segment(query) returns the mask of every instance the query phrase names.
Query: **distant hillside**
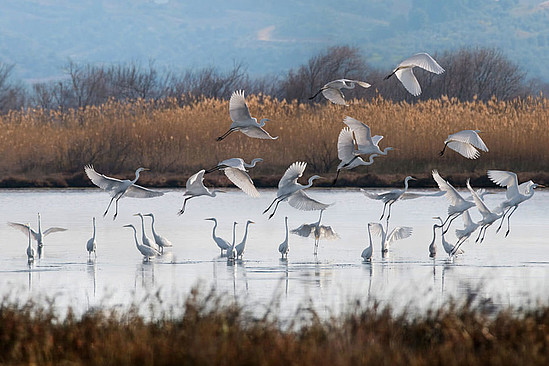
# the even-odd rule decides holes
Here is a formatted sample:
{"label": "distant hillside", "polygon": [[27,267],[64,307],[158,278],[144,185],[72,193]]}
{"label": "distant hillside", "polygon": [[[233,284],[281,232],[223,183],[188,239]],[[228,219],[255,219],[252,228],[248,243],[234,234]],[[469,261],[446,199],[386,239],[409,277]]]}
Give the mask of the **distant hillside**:
{"label": "distant hillside", "polygon": [[94,0],[4,0],[0,14],[0,62],[16,65],[13,76],[27,81],[59,77],[67,61],[102,63],[137,62],[146,64],[153,59],[157,67],[178,71],[206,66],[231,67],[234,61],[243,62],[252,75],[283,72],[304,62],[312,55],[328,46],[344,44],[359,47],[372,66],[388,69],[405,56],[418,51],[441,52],[464,46],[487,46],[500,48],[508,58],[522,66],[529,76],[549,80],[549,1],[520,0],[476,1],[401,0],[297,1],[280,0],[275,3],[254,1]]}

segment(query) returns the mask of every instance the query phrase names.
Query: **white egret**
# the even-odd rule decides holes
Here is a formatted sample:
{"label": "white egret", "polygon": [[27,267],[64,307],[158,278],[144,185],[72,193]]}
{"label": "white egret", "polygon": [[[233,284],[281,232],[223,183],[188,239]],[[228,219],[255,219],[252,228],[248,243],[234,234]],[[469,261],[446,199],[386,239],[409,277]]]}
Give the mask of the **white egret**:
{"label": "white egret", "polygon": [[237,259],[237,252],[235,246],[236,231],[235,233],[237,223],[236,220],[233,224],[232,243],[230,246],[227,250],[227,262],[234,261]]}
{"label": "white egret", "polygon": [[441,228],[441,239],[443,247],[445,251],[449,256],[451,258],[459,254],[464,254],[463,250],[459,249],[459,245],[454,245],[450,243],[444,238],[445,232],[443,228],[443,222],[442,218],[438,217],[432,217],[435,219],[440,221],[441,225],[434,225],[438,228]]}
{"label": "white egret", "polygon": [[390,233],[387,232],[380,223],[370,223],[370,227],[374,235],[381,237],[381,252],[384,253],[388,252],[390,246],[393,242],[410,237],[412,235],[413,229],[412,227],[403,227],[399,226],[392,229]]}
{"label": "white egret", "polygon": [[221,256],[223,256],[223,250],[227,251],[231,246],[231,244],[223,238],[216,236],[216,229],[218,225],[217,219],[212,217],[210,218],[206,218],[205,220],[213,221],[214,223],[213,229],[212,232],[212,237],[217,246],[220,248],[221,252]]}
{"label": "white egret", "polygon": [[288,227],[288,218],[286,215],[285,220],[285,238],[283,242],[279,245],[278,250],[281,254],[281,258],[287,258],[289,250],[289,240],[288,242],[289,237],[288,232],[289,234]]}
{"label": "white egret", "polygon": [[221,191],[215,190],[211,191],[206,187],[205,187],[203,182],[204,178],[205,170],[201,170],[190,177],[186,182],[186,190],[183,196],[190,196],[186,198],[185,197],[182,208],[178,213],[178,215],[184,214],[186,204],[189,199],[205,195],[206,196],[215,197],[217,193]]}
{"label": "white egret", "polygon": [[479,223],[475,223],[472,219],[467,209],[461,216],[462,217],[464,226],[463,229],[455,229],[455,233],[458,240],[455,247],[458,247],[470,237],[479,227]]}
{"label": "white egret", "polygon": [[487,207],[482,199],[477,192],[473,190],[468,179],[466,184],[473,197],[476,206],[483,218],[475,225],[480,226],[479,234],[476,241],[481,243],[484,239],[486,232],[487,228],[500,218],[504,213],[497,213],[493,212]]}
{"label": "white egret", "polygon": [[421,87],[413,72],[413,67],[419,67],[425,70],[439,75],[445,71],[428,53],[418,53],[402,61],[390,74],[385,77],[385,79],[389,79],[394,74],[401,82],[408,92],[415,96],[419,96],[421,93]]}
{"label": "white egret", "polygon": [[160,253],[160,250],[158,246],[146,235],[145,228],[144,217],[141,213],[137,213],[132,216],[139,216],[141,220],[142,232],[142,241],[143,245],[145,245],[154,249]]}
{"label": "white egret", "polygon": [[88,240],[86,247],[88,254],[88,258],[90,258],[92,253],[95,255],[95,259],[97,257],[96,250],[96,220],[94,216],[92,220],[93,224],[93,233],[92,237]]}
{"label": "white egret", "polygon": [[249,165],[242,158],[231,158],[223,161],[214,167],[205,171],[205,175],[216,170],[223,170],[228,179],[244,192],[253,197],[259,197],[259,193],[254,185],[252,180],[247,173],[247,168],[251,168],[255,167],[256,163],[264,161],[262,158],[254,158]]}
{"label": "white egret", "polygon": [[134,225],[133,224],[130,224],[122,226],[125,227],[130,227],[133,229],[134,233],[134,238],[136,246],[136,247],[140,253],[144,256],[144,260],[146,261],[150,261],[150,259],[160,254],[157,250],[152,247],[145,245],[139,243],[137,235],[137,231]]}
{"label": "white egret", "polygon": [[510,231],[510,217],[516,210],[519,204],[531,198],[534,194],[534,189],[538,187],[542,187],[542,185],[537,184],[530,180],[519,185],[517,176],[515,173],[508,171],[492,170],[488,170],[488,178],[498,185],[507,187],[506,194],[507,200],[501,203],[497,210],[502,211],[501,222],[496,232],[499,232],[503,224],[505,217],[507,217],[508,228],[505,235],[506,238]]}
{"label": "white egret", "polygon": [[112,197],[110,202],[103,215],[105,217],[113,201],[115,201],[115,213],[112,220],[116,219],[118,212],[118,202],[122,197],[143,198],[149,198],[161,196],[165,193],[162,192],[154,191],[135,184],[139,178],[140,172],[149,170],[150,169],[139,167],[135,173],[135,179],[131,180],[121,180],[100,174],[95,171],[92,165],[86,165],[84,169],[87,176],[95,185],[104,190]]}
{"label": "white egret", "polygon": [[32,245],[32,235],[31,228],[29,223],[27,223],[28,239],[28,245],[26,251],[28,262],[29,265],[33,263],[35,258],[35,250]]}
{"label": "white egret", "polygon": [[174,245],[168,239],[161,235],[156,232],[155,227],[155,218],[152,212],[147,214],[142,215],[147,216],[152,218],[151,227],[152,233],[156,244],[159,248],[162,254],[164,253],[164,249],[167,247],[171,247]]}
{"label": "white egret", "polygon": [[452,185],[445,180],[441,177],[437,170],[433,170],[432,175],[438,186],[440,190],[445,192],[445,196],[450,203],[450,205],[448,208],[448,217],[444,221],[442,225],[444,226],[450,220],[446,229],[441,229],[445,232],[448,230],[453,220],[460,216],[462,213],[470,208],[475,206],[474,202],[468,201],[463,198]]}
{"label": "white egret", "polygon": [[304,162],[294,162],[287,170],[279,182],[278,187],[277,196],[269,206],[263,213],[264,214],[276,203],[273,211],[269,217],[269,219],[273,217],[280,202],[287,200],[290,205],[296,209],[308,211],[317,210],[323,210],[330,206],[330,204],[325,204],[315,200],[308,196],[303,190],[312,186],[312,182],[316,179],[321,178],[320,176],[316,175],[310,177],[307,185],[302,185],[297,182],[298,178],[302,176],[307,164]]}
{"label": "white egret", "polygon": [[379,156],[379,154],[370,154],[368,162],[365,162],[360,155],[354,153],[355,149],[355,142],[353,138],[353,132],[348,128],[343,128],[340,133],[338,137],[338,141],[337,145],[338,151],[338,157],[341,161],[338,166],[336,176],[332,184],[332,186],[336,184],[340,171],[343,169],[349,170],[354,168],[358,166],[365,165],[367,166],[373,164],[374,158]]}
{"label": "white egret", "polygon": [[230,99],[229,108],[230,115],[232,122],[230,129],[221,136],[217,138],[217,141],[221,141],[234,131],[239,131],[252,138],[267,139],[275,140],[279,137],[273,137],[266,131],[262,128],[269,119],[263,119],[258,123],[256,118],[251,117],[248,107],[246,103],[243,90],[233,92]]}
{"label": "white egret", "polygon": [[243,238],[241,242],[237,245],[236,244],[235,249],[237,253],[237,258],[241,257],[240,258],[242,259],[244,251],[245,251],[246,243],[247,242],[248,230],[250,224],[254,224],[255,222],[251,220],[247,220],[245,229],[245,233]]}
{"label": "white egret", "polygon": [[371,233],[370,229],[371,223],[368,223],[368,227],[367,225],[368,230],[369,242],[369,246],[364,249],[361,254],[361,258],[362,257],[364,261],[371,261],[371,258],[373,253],[373,249]]}
{"label": "white egret", "polygon": [[449,135],[448,137],[444,142],[445,144],[443,150],[439,153],[442,157],[447,147],[457,152],[463,156],[469,159],[475,159],[479,157],[480,153],[477,149],[482,150],[480,151],[488,152],[488,149],[484,142],[478,134],[481,130],[463,130],[456,133]]}
{"label": "white egret", "polygon": [[308,224],[303,224],[297,228],[290,231],[292,233],[304,237],[314,236],[315,241],[314,244],[314,254],[317,255],[319,242],[321,238],[325,238],[331,240],[338,239],[339,235],[333,230],[331,226],[321,225],[322,214],[324,210],[321,210],[318,221],[314,223]]}
{"label": "white egret", "polygon": [[395,149],[392,147],[387,147],[381,150],[379,146],[379,142],[384,138],[380,135],[371,136],[371,131],[368,125],[351,117],[346,116],[343,121],[351,130],[353,134],[356,147],[352,153],[357,154],[367,155],[372,154],[387,155],[389,150],[390,151]]}
{"label": "white egret", "polygon": [[433,227],[433,238],[428,248],[429,250],[429,257],[434,258],[436,257],[437,250],[436,241],[436,228],[441,226],[434,224]]}
{"label": "white egret", "polygon": [[339,79],[327,83],[317,92],[313,96],[308,99],[313,100],[317,95],[321,93],[329,100],[333,103],[336,104],[348,106],[345,99],[344,95],[340,89],[351,89],[355,88],[355,83],[364,88],[369,88],[371,85],[368,83],[362,81],[346,79]]}
{"label": "white egret", "polygon": [[384,218],[386,208],[388,205],[388,210],[387,221],[389,221],[391,210],[391,206],[397,201],[401,199],[406,193],[408,189],[408,182],[411,180],[415,180],[417,179],[410,176],[407,176],[404,181],[404,189],[398,189],[392,190],[388,192],[377,194],[368,192],[364,190],[361,190],[368,198],[376,200],[381,200],[384,204],[383,211],[380,220]]}
{"label": "white egret", "polygon": [[9,222],[7,223],[14,228],[18,229],[24,233],[24,234],[28,235],[29,232],[37,243],[38,256],[41,258],[43,248],[44,244],[44,240],[45,236],[55,232],[60,232],[68,230],[60,227],[52,227],[42,232],[41,221],[41,216],[38,212],[38,230],[36,231],[31,228],[29,224],[25,224]]}

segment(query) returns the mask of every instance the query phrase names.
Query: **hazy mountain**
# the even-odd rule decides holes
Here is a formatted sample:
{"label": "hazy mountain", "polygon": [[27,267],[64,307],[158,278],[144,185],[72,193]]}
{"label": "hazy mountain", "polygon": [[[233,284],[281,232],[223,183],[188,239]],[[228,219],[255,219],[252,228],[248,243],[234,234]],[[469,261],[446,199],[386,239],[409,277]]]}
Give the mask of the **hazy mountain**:
{"label": "hazy mountain", "polygon": [[0,62],[15,64],[15,78],[31,80],[58,77],[69,59],[85,63],[139,62],[145,65],[151,60],[159,67],[176,71],[207,66],[230,68],[234,62],[243,62],[251,74],[281,73],[304,62],[315,53],[332,45],[349,45],[359,47],[371,66],[389,69],[402,58],[419,51],[434,53],[466,46],[487,46],[500,48],[511,60],[522,66],[529,76],[549,79],[549,1],[520,0],[480,1],[467,0],[455,1],[424,0],[278,1],[265,3],[258,1],[134,0],[3,0],[0,15]]}

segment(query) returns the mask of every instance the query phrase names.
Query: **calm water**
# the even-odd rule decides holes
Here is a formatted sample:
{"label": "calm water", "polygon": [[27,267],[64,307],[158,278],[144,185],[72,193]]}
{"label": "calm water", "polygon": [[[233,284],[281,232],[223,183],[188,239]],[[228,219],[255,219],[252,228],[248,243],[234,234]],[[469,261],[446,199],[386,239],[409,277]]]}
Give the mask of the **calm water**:
{"label": "calm water", "polygon": [[[426,198],[398,202],[392,207],[391,226],[412,226],[414,231],[412,236],[393,245],[388,256],[383,259],[379,250],[379,238],[375,238],[372,264],[363,263],[360,256],[368,241],[367,222],[379,220],[383,203],[367,199],[357,190],[310,190],[310,195],[320,201],[337,203],[324,212],[323,224],[332,226],[341,238],[333,241],[321,240],[317,258],[313,254],[313,239],[290,234],[290,252],[288,261],[281,261],[277,248],[284,238],[284,216],[288,215],[290,229],[317,221],[319,213],[298,211],[283,202],[273,220],[261,214],[275,196],[275,190],[262,190],[260,199],[252,199],[237,191],[230,191],[215,198],[202,197],[189,200],[184,216],[175,215],[182,203],[182,191],[167,191],[163,197],[148,199],[121,199],[118,219],[113,222],[112,215],[101,217],[109,201],[108,195],[97,189],[50,190],[0,190],[0,233],[2,252],[0,259],[0,294],[15,301],[24,301],[30,297],[41,299],[53,297],[60,311],[69,305],[81,312],[99,305],[125,307],[132,303],[152,301],[165,308],[180,305],[193,286],[200,285],[206,292],[213,288],[219,293],[233,297],[259,315],[275,302],[279,303],[281,317],[291,317],[299,306],[313,306],[321,315],[331,315],[347,309],[350,302],[375,300],[401,308],[405,306],[420,309],[440,306],[450,297],[461,299],[471,292],[497,306],[527,305],[540,301],[546,304],[549,287],[549,227],[548,223],[549,191],[538,191],[532,199],[522,204],[512,218],[510,236],[495,233],[496,225],[489,229],[485,241],[479,245],[470,240],[463,245],[466,254],[449,263],[439,240],[437,257],[434,261],[428,257],[428,246],[431,240],[433,216],[446,216],[447,202],[444,197]],[[164,256],[145,264],[135,246],[132,229],[121,226],[132,222],[140,229],[140,219],[131,215],[137,212],[153,212],[156,217],[156,230],[175,244]],[[30,267],[26,264],[26,236],[7,225],[7,221],[27,223],[36,228],[38,211],[42,216],[43,230],[53,226],[66,227],[68,231],[46,236],[44,257]],[[203,219],[213,216],[219,220],[217,235],[230,241],[233,221],[241,223],[237,228],[237,243],[242,238],[246,219],[252,219],[244,260],[234,265],[227,264],[211,237],[213,223]],[[91,236],[93,215],[97,217],[97,259],[89,264],[85,244]],[[504,190],[485,198],[489,208],[504,199]],[[456,219],[446,238],[454,242],[454,229],[462,227],[461,219]],[[481,216],[472,208],[473,219],[478,220]],[[146,228],[150,233],[150,218]]]}

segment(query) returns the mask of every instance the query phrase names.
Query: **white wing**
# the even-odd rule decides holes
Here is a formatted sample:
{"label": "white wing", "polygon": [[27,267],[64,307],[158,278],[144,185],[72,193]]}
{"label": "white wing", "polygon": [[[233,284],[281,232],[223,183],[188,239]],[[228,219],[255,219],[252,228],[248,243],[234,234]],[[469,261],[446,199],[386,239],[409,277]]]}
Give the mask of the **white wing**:
{"label": "white wing", "polygon": [[516,174],[512,172],[507,171],[493,170],[488,170],[487,172],[489,179],[496,184],[501,185],[499,186],[507,187],[506,197],[509,199],[513,197],[518,196],[519,192],[518,187],[518,179]]}
{"label": "white wing", "polygon": [[45,236],[51,233],[58,232],[67,231],[67,229],[58,227],[51,227],[43,232],[44,237]]}
{"label": "white wing", "polygon": [[466,183],[467,188],[468,188],[471,193],[476,206],[479,211],[483,217],[484,217],[491,214],[491,212],[479,196],[476,191],[474,191],[470,184],[469,178]]}
{"label": "white wing", "polygon": [[372,143],[375,145],[379,145],[379,143],[383,138],[383,136],[381,135],[376,135],[372,137]]}
{"label": "white wing", "polygon": [[[12,227],[21,231],[28,236],[29,230],[29,225],[18,223],[8,222],[8,225],[12,226]],[[38,240],[38,233],[31,228],[31,235],[33,236],[34,240]]]}
{"label": "white wing", "polygon": [[352,131],[347,127],[342,129],[338,137],[338,141],[337,145],[338,151],[338,157],[342,162],[347,163],[355,157],[353,153],[355,148]]}
{"label": "white wing", "polygon": [[112,196],[116,195],[119,191],[122,186],[126,183],[121,180],[114,178],[106,176],[95,171],[92,165],[86,165],[84,169],[86,174],[93,184],[106,191]]}
{"label": "white wing", "polygon": [[412,234],[413,228],[409,227],[395,227],[388,236],[387,241],[389,244],[395,241],[407,238],[411,236]]}
{"label": "white wing", "polygon": [[135,184],[129,187],[126,191],[124,195],[125,197],[140,198],[148,198],[161,196],[165,193],[162,192],[154,191]]}
{"label": "white wing", "polygon": [[343,122],[348,126],[349,126],[354,133],[355,138],[357,142],[359,152],[366,151],[372,149],[376,150],[373,143],[369,126],[351,117],[346,116]]}
{"label": "white wing", "polygon": [[343,79],[349,82],[353,82],[364,88],[368,88],[371,87],[371,83],[370,85],[369,83],[357,80],[353,80]]}
{"label": "white wing", "polygon": [[322,94],[329,100],[334,104],[343,105],[347,106],[348,105],[345,100],[343,93],[338,89],[332,88],[327,88],[323,90],[322,89]]}
{"label": "white wing", "polygon": [[258,125],[256,126],[251,126],[243,128],[240,129],[241,132],[248,136],[253,138],[264,139],[269,139],[274,140],[278,139],[278,136],[274,137],[269,134],[268,132]]}
{"label": "white wing", "polygon": [[469,159],[474,159],[479,158],[480,154],[476,148],[472,145],[471,144],[457,141],[451,141],[446,144],[448,148],[449,148],[457,152],[463,156]]}
{"label": "white wing", "polygon": [[487,152],[489,150],[485,144],[476,131],[472,130],[464,130],[453,134],[449,135],[445,142],[454,141],[470,144],[483,151]]}
{"label": "white wing", "polygon": [[299,190],[290,196],[288,203],[293,207],[297,209],[306,211],[323,210],[332,205],[328,204],[325,204],[313,199],[306,194],[303,190]]}
{"label": "white wing", "polygon": [[402,61],[397,67],[419,67],[428,71],[436,74],[440,74],[445,71],[429,54],[425,53],[418,53]]}
{"label": "white wing", "polygon": [[381,200],[382,198],[382,196],[378,194],[369,192],[363,189],[360,189],[363,194],[367,197],[371,199],[377,200]]}
{"label": "white wing", "polygon": [[253,197],[259,197],[260,195],[253,183],[252,179],[249,176],[245,171],[240,170],[236,168],[225,168],[224,172],[228,179],[238,187],[244,192],[249,195]]}
{"label": "white wing", "polygon": [[338,234],[333,230],[331,226],[320,225],[319,229],[320,233],[320,238],[324,238],[328,240],[333,240],[338,239],[340,238]]}
{"label": "white wing", "polygon": [[411,95],[417,96],[421,94],[421,88],[414,74],[413,73],[412,68],[405,68],[403,69],[398,69],[395,73],[396,76],[401,82]]}
{"label": "white wing", "polygon": [[384,231],[383,226],[379,223],[370,223],[370,230],[373,235],[378,236],[382,236],[382,235]]}
{"label": "white wing", "polygon": [[239,122],[251,120],[252,118],[249,112],[248,106],[247,106],[244,95],[244,90],[236,91],[231,95],[229,105],[229,111],[231,119],[235,122]]}
{"label": "white wing", "polygon": [[301,177],[307,165],[307,162],[294,162],[286,171],[280,181],[279,180],[278,189],[292,183],[296,183],[298,178]]}
{"label": "white wing", "polygon": [[403,194],[400,199],[402,200],[406,200],[419,198],[424,197],[439,197],[445,195],[444,191],[439,190],[439,191],[432,193],[408,192],[408,191]]}
{"label": "white wing", "polygon": [[456,205],[465,200],[461,196],[455,189],[455,188],[440,176],[437,170],[433,170],[432,175],[434,179],[438,185],[440,190],[445,192],[445,195],[452,205]]}
{"label": "white wing", "polygon": [[298,235],[304,237],[309,237],[314,230],[315,226],[315,224],[304,224],[295,229],[290,230],[290,233]]}

